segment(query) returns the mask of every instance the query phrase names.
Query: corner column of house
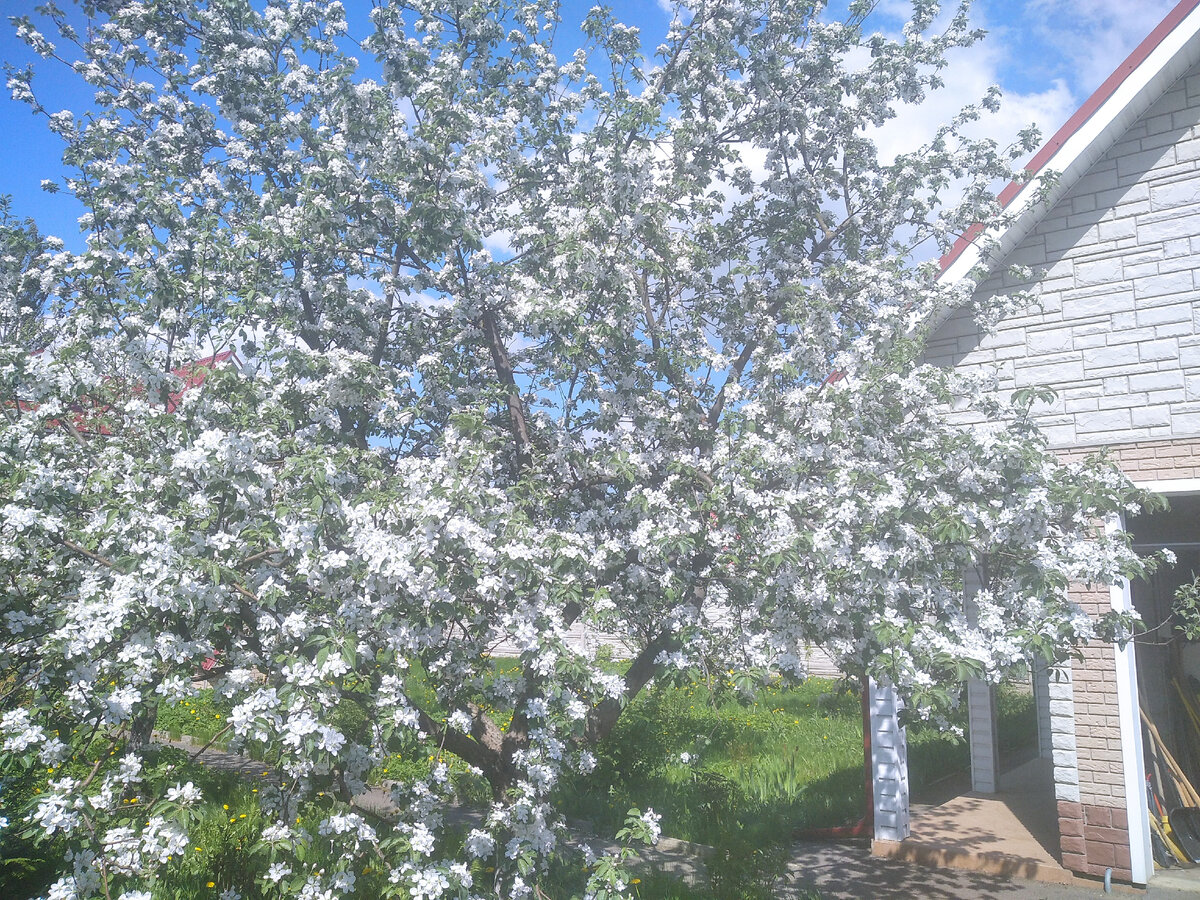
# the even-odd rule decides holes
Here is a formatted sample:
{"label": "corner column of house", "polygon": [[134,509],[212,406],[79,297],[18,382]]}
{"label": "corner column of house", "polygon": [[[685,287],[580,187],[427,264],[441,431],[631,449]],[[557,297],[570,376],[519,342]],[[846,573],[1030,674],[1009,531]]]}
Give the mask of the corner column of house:
{"label": "corner column of house", "polygon": [[[1079,873],[1103,877],[1110,868],[1115,879],[1135,881],[1130,839],[1129,814],[1132,805],[1127,783],[1122,719],[1127,716],[1117,684],[1127,672],[1118,672],[1117,655],[1113,644],[1094,641],[1081,649],[1081,658],[1072,666],[1070,679],[1050,686],[1053,693],[1057,686],[1060,704],[1065,704],[1068,692],[1073,710],[1073,733],[1053,733],[1056,783],[1063,866]],[[1071,597],[1093,618],[1112,609],[1111,589],[1105,586],[1093,588],[1074,588]],[[1059,790],[1058,778],[1060,765],[1069,765],[1071,755],[1075,758],[1078,782],[1073,793]],[[1147,874],[1139,864],[1139,882],[1144,884]],[[1132,669],[1127,658],[1121,668]]]}
{"label": "corner column of house", "polygon": [[894,687],[877,683],[874,679],[869,679],[868,690],[873,798],[874,840],[879,841],[903,841],[910,833],[909,784],[907,762],[906,732],[899,719],[902,702]]}
{"label": "corner column of house", "polygon": [[1039,659],[1033,663],[1032,680],[1037,726],[1039,758],[1051,758],[1053,750],[1049,687],[1050,683],[1050,670],[1045,661]]}
{"label": "corner column of house", "polygon": [[992,685],[978,679],[970,679],[967,685],[968,717],[968,732],[972,790],[982,793],[994,793],[998,791],[999,761],[994,690]]}
{"label": "corner column of house", "polygon": [[[1074,666],[1068,688],[1074,709],[1074,739],[1078,770],[1078,795],[1072,800],[1069,790],[1059,794],[1059,822],[1064,866],[1079,873],[1102,877],[1110,867],[1114,878],[1144,884],[1153,876],[1144,777],[1144,764],[1137,687],[1136,656],[1132,646],[1121,648],[1109,643],[1093,642],[1082,649],[1082,660]],[[1171,483],[1200,478],[1200,437],[1173,440],[1137,442],[1108,448],[1119,467],[1136,483],[1169,493]],[[1124,610],[1132,607],[1129,585],[1074,587],[1070,597],[1094,618],[1112,609]],[[1067,459],[1083,457],[1100,448],[1074,448],[1061,453]],[[1060,743],[1067,744],[1067,736],[1054,733],[1057,781]],[[1116,520],[1106,524],[1109,529],[1120,527]]]}
{"label": "corner column of house", "polygon": [[1078,760],[1076,746],[1076,722],[1072,683],[1072,670],[1070,662],[1047,670],[1047,687],[1049,722],[1054,789],[1059,817],[1063,853],[1068,851],[1067,839],[1082,836],[1081,816],[1074,813],[1080,801]]}
{"label": "corner column of house", "polygon": [[[1131,881],[1145,885],[1153,875],[1154,868],[1144,775],[1146,771],[1142,733],[1135,647],[1131,642],[1123,646],[1116,646],[1114,657],[1119,718],[1121,727],[1122,757],[1130,857]],[[1110,602],[1114,610],[1128,612],[1134,611],[1131,588],[1127,579],[1110,588]],[[1115,516],[1109,526],[1114,529],[1122,527],[1120,520]]]}
{"label": "corner column of house", "polygon": [[[994,793],[998,791],[999,759],[996,726],[994,691],[992,685],[980,679],[968,679],[967,686],[968,736],[972,790],[983,793]],[[979,573],[975,568],[969,568],[964,574],[964,588],[967,614],[973,625],[978,615],[978,610],[974,599],[981,585]]]}

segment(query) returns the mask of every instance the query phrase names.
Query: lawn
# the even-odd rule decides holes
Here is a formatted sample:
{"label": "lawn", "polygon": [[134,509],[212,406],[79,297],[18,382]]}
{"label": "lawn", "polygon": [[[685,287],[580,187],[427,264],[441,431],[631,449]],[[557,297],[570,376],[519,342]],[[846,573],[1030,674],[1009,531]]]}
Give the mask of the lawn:
{"label": "lawn", "polygon": [[[795,688],[767,687],[749,700],[723,686],[715,691],[700,683],[652,688],[631,705],[601,749],[596,773],[563,786],[563,807],[603,828],[618,827],[620,818],[631,805],[649,805],[663,815],[663,834],[714,845],[736,832],[750,831],[786,836],[797,830],[850,823],[862,816],[865,804],[860,696],[843,691],[831,680],[814,678]],[[968,768],[968,745],[933,725],[917,723],[908,728],[910,786],[917,793],[937,779]],[[1003,750],[1012,751],[1037,739],[1030,693],[1007,685],[998,694],[999,726]]]}

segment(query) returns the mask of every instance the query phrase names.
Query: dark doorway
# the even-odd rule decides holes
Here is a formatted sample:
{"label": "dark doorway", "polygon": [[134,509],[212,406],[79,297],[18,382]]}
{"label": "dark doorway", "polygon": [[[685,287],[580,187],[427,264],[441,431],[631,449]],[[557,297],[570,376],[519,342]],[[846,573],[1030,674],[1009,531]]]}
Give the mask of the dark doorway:
{"label": "dark doorway", "polygon": [[1133,604],[1149,629],[1136,640],[1136,657],[1141,708],[1155,724],[1164,742],[1193,785],[1200,785],[1200,721],[1195,721],[1195,711],[1200,709],[1200,642],[1187,640],[1178,627],[1179,620],[1172,610],[1177,590],[1200,574],[1200,494],[1171,496],[1169,511],[1130,519],[1127,526],[1139,552],[1149,553],[1168,548],[1177,556],[1175,567],[1163,567],[1149,579],[1131,584]]}

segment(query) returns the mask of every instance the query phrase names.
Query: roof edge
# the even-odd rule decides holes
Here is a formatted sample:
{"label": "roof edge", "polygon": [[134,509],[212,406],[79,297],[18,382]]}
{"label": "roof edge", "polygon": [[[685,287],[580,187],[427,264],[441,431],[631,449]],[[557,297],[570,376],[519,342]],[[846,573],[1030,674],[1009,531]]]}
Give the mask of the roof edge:
{"label": "roof edge", "polygon": [[[1181,72],[1173,73],[1170,66],[1200,34],[1200,0],[1181,0],[1052,137],[1041,147],[1024,169],[1031,177],[1024,184],[1013,180],[997,196],[1003,209],[1015,208],[1019,219],[1006,227],[993,229],[992,235],[1000,241],[999,251],[990,262],[995,263],[1012,250],[1086,170],[1133,123],[1126,120],[1138,117],[1171,86]],[[977,240],[984,235],[983,225],[975,225],[962,235],[940,260],[942,278],[953,282],[967,276],[984,259]],[[1042,187],[1041,174],[1055,170],[1062,176],[1044,203],[1033,203]],[[1200,41],[1190,49],[1197,59],[1187,59],[1187,67],[1200,59]],[[1132,110],[1132,117],[1120,115]]]}

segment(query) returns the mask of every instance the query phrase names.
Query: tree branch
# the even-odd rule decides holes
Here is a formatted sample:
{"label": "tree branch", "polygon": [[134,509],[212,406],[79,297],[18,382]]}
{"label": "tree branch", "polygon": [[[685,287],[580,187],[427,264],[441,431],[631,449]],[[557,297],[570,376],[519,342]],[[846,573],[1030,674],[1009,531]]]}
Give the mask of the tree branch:
{"label": "tree branch", "polygon": [[659,655],[678,647],[678,640],[674,635],[663,633],[650,642],[632,662],[624,677],[625,685],[621,698],[608,697],[589,711],[585,725],[585,735],[588,742],[593,743],[607,736],[615,725],[622,711],[656,674],[658,667],[656,661]]}
{"label": "tree branch", "polygon": [[507,407],[510,418],[510,424],[517,447],[518,459],[521,469],[527,468],[532,461],[532,444],[526,413],[515,378],[514,372],[508,352],[499,330],[493,310],[484,310],[481,320],[493,363],[499,378],[507,391]]}

